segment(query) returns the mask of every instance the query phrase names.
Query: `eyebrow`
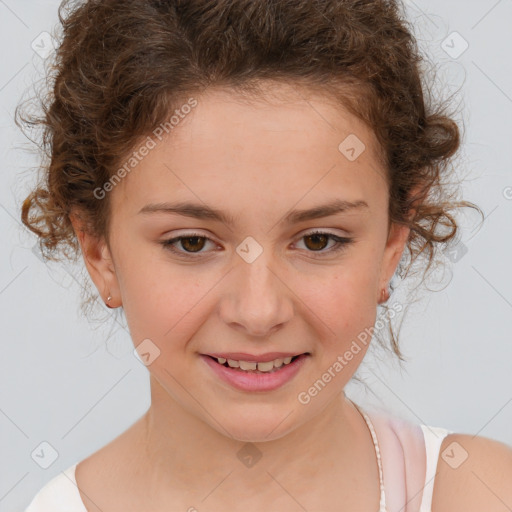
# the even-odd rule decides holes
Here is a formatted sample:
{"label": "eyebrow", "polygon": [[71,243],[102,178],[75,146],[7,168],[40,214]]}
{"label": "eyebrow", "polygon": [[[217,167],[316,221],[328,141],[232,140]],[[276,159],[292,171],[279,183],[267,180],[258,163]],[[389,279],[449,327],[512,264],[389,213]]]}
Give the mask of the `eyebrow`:
{"label": "eyebrow", "polygon": [[[235,224],[235,218],[223,211],[203,205],[189,202],[183,202],[171,203],[166,202],[162,203],[147,204],[137,213],[141,214],[160,213],[176,214],[203,220],[212,220],[221,222],[231,226]],[[308,209],[302,210],[295,210],[287,214],[284,218],[282,222],[286,224],[292,224],[315,219],[326,217],[345,212],[369,208],[368,204],[363,200],[350,201],[344,200],[334,200],[334,201]]]}

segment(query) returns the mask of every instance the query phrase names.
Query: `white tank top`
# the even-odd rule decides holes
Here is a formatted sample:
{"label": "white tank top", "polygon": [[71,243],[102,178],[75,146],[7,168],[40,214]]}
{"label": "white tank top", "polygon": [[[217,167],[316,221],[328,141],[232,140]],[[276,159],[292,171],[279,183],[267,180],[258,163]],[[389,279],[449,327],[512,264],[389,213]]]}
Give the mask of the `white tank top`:
{"label": "white tank top", "polygon": [[[380,489],[380,508],[377,512],[431,512],[432,496],[437,465],[441,444],[446,435],[454,432],[443,428],[414,424],[380,411],[364,411],[354,403],[366,421],[373,439],[379,471]],[[34,497],[25,512],[87,512],[76,484],[75,473],[77,463],[52,478]]]}

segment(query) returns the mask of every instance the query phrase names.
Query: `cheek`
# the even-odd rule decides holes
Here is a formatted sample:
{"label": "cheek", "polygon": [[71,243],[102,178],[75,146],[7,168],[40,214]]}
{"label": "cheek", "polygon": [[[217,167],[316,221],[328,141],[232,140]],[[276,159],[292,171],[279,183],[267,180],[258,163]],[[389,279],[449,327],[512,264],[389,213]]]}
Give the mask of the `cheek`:
{"label": "cheek", "polygon": [[324,270],[323,275],[310,276],[300,287],[296,288],[301,290],[298,295],[304,303],[308,307],[322,319],[336,333],[352,331],[353,327],[363,326],[375,316],[376,308],[375,292],[377,284],[375,266],[374,262],[369,265],[364,265],[360,258],[354,258],[354,263],[345,261],[345,265],[333,267],[328,270]]}
{"label": "cheek", "polygon": [[375,323],[377,310],[375,297],[376,273],[371,265],[362,265],[359,257],[355,263],[345,261],[346,265],[331,269],[328,279],[312,279],[308,286],[303,289],[305,307],[301,314],[305,315],[306,322],[315,327],[319,342],[317,347],[319,356],[322,360],[322,368],[328,368],[335,364],[340,364],[344,367],[343,379],[339,379],[338,383],[346,383],[355,371],[363,359],[371,341],[372,328]]}
{"label": "cheek", "polygon": [[194,266],[181,266],[168,261],[163,257],[155,257],[149,253],[146,260],[134,253],[122,258],[118,279],[123,299],[123,307],[131,335],[135,343],[146,338],[150,338],[161,347],[169,344],[170,339],[187,339],[193,335],[192,330],[197,328],[203,320],[199,317],[208,301],[209,292],[214,289],[219,277],[207,271],[200,273]]}

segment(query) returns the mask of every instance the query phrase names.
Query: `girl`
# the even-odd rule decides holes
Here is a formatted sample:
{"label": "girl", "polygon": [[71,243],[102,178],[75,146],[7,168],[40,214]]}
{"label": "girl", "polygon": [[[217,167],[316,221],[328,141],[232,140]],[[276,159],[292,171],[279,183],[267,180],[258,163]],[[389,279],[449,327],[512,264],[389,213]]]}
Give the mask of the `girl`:
{"label": "girl", "polygon": [[[123,309],[137,353],[151,374],[151,406],[144,416],[111,443],[54,478],[35,496],[26,512],[237,511],[504,511],[512,508],[512,452],[507,446],[492,440],[410,423],[378,411],[365,411],[343,393],[367,352],[379,305],[385,309],[391,293],[390,281],[397,272],[405,277],[415,261],[429,269],[437,250],[454,240],[459,228],[450,210],[473,204],[447,201],[443,181],[460,142],[457,125],[440,107],[425,102],[418,49],[397,1],[377,0],[90,0],[72,5],[65,1],[59,12],[64,31],[54,65],[53,95],[41,119],[50,156],[45,181],[23,202],[22,222],[40,237],[41,247],[49,257],[67,244],[82,254],[89,274],[107,307]],[[400,358],[397,340],[391,328],[391,346]]]}

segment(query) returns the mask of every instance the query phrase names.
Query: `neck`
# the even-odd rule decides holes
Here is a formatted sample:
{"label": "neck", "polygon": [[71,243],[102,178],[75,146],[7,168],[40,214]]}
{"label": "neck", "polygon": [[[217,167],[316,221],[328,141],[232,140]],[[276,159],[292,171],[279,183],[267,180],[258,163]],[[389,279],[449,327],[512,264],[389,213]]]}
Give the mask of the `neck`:
{"label": "neck", "polygon": [[297,482],[311,482],[320,477],[319,465],[310,463],[314,460],[322,462],[321,467],[328,469],[336,466],[338,478],[344,473],[343,465],[348,476],[358,455],[358,447],[367,442],[368,433],[363,419],[350,400],[343,395],[329,404],[321,413],[282,437],[265,442],[248,443],[225,436],[222,429],[218,431],[185,410],[151,377],[151,406],[141,421],[142,433],[139,437],[146,467],[145,474],[152,473],[151,482],[156,486],[169,486],[169,482],[180,489],[211,489],[229,475],[229,483],[222,486],[233,498],[233,493],[243,490],[244,495],[256,494],[268,486],[271,475],[278,481],[292,469]]}

